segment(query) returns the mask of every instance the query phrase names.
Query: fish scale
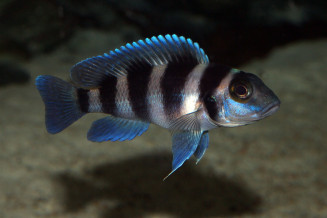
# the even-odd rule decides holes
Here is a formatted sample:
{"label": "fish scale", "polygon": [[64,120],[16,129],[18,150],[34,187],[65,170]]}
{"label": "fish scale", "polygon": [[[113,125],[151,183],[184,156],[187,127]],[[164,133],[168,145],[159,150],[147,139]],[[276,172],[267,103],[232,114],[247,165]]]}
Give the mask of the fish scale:
{"label": "fish scale", "polygon": [[278,97],[256,76],[227,66],[215,63],[210,63],[207,56],[197,43],[188,38],[168,34],[164,36],[153,37],[127,44],[105,54],[83,60],[71,68],[71,84],[53,76],[45,75],[36,77],[36,85],[45,104],[45,111],[46,127],[49,133],[55,134],[63,130],[81,117],[88,113],[103,113],[108,115],[104,118],[94,121],[87,135],[88,139],[95,142],[132,140],[146,131],[150,123],[169,129],[172,135],[172,148],[173,154],[172,169],[166,178],[182,166],[185,161],[194,155],[198,163],[203,156],[209,145],[209,130],[219,127],[230,127],[246,125],[264,118],[276,112],[280,104]]}

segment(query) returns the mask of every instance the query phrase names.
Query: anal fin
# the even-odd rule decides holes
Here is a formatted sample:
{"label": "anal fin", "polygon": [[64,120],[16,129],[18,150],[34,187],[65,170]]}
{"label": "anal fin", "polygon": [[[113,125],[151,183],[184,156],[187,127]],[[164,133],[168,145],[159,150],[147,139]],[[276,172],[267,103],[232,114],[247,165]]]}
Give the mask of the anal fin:
{"label": "anal fin", "polygon": [[110,140],[111,141],[117,141],[131,140],[138,136],[142,135],[149,127],[149,123],[139,121],[113,117],[114,116],[108,116],[98,120],[93,123],[87,135],[88,140],[96,142],[101,142]]}

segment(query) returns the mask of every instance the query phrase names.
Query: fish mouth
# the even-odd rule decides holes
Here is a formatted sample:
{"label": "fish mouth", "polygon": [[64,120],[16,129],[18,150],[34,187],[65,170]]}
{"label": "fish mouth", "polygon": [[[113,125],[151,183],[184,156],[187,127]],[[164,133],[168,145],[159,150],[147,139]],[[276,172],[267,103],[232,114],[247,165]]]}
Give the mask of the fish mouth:
{"label": "fish mouth", "polygon": [[279,101],[275,103],[273,103],[269,105],[261,111],[261,114],[258,114],[254,116],[252,120],[250,119],[245,121],[246,124],[249,124],[263,119],[271,115],[276,112],[279,108],[280,107],[280,103]]}
{"label": "fish mouth", "polygon": [[278,103],[274,103],[268,106],[262,111],[262,115],[261,118],[264,118],[269,116],[276,112],[278,110],[280,106],[280,102],[276,102]]}
{"label": "fish mouth", "polygon": [[251,116],[248,117],[248,119],[229,119],[229,121],[228,123],[223,125],[221,123],[220,126],[231,127],[246,125],[256,122],[265,118],[271,115],[277,111],[279,109],[280,105],[280,101],[278,101],[273,103],[272,103],[267,106],[262,110],[261,109],[260,113],[255,113]]}

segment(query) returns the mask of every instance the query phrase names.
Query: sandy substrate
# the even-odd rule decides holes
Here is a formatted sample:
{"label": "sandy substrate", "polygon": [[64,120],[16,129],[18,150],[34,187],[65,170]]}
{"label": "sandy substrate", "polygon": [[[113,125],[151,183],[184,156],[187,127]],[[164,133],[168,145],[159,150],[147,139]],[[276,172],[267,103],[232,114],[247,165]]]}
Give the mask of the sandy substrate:
{"label": "sandy substrate", "polygon": [[[193,158],[163,183],[162,179],[171,169],[171,141],[169,131],[153,125],[145,134],[131,141],[119,142],[92,143],[86,139],[86,133],[91,123],[102,115],[87,115],[57,136],[46,133],[44,122],[44,106],[33,82],[23,86],[9,86],[0,88],[1,115],[0,120],[0,217],[52,217],[61,218],[68,217],[211,217],[227,216],[262,217],[327,217],[327,211],[327,112],[326,94],[327,90],[327,40],[320,40],[295,43],[275,50],[264,60],[254,61],[241,69],[259,74],[270,88],[275,91],[282,101],[281,109],[273,116],[249,126],[228,129],[224,128],[211,131],[209,149],[197,166]],[[25,64],[34,79],[37,75],[48,74],[68,79],[70,67],[78,61],[91,55],[100,54],[106,50],[79,52],[63,48],[55,52],[35,59]],[[116,35],[116,42],[104,48],[114,48],[122,43]]]}

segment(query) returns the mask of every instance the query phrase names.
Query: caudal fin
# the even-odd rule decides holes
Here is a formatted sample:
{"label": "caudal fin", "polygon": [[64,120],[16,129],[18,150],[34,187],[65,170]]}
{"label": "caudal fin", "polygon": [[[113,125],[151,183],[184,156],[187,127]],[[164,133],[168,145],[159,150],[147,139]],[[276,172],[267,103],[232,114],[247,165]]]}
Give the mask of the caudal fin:
{"label": "caudal fin", "polygon": [[46,113],[45,111],[46,127],[48,132],[54,134],[59,132],[66,128],[85,114],[81,110],[77,100],[75,88],[69,83],[53,76],[45,75],[36,77],[36,85],[44,102]]}

